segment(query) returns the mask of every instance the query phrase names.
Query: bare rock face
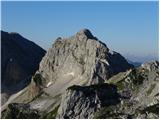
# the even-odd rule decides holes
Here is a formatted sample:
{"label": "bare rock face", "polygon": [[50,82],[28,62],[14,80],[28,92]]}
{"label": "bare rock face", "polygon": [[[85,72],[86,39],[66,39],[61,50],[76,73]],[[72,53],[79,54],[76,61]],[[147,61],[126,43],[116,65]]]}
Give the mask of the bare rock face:
{"label": "bare rock face", "polygon": [[39,71],[42,76],[46,81],[45,86],[48,86],[57,82],[62,81],[67,81],[69,82],[70,80],[75,81],[80,81],[81,83],[82,84],[89,85],[93,84],[104,83],[104,81],[108,79],[115,74],[119,72],[125,71],[128,69],[132,68],[132,65],[128,64],[124,57],[122,57],[119,53],[113,52],[111,52],[107,46],[92,35],[90,31],[86,29],[80,31],[73,36],[67,39],[58,38],[53,45],[52,48],[50,48],[45,56],[41,61]]}
{"label": "bare rock face", "polygon": [[60,106],[58,110],[57,118],[66,118],[75,119],[82,118],[80,119],[87,118],[99,118],[103,119],[116,118],[126,118],[124,119],[131,118],[158,118],[159,108],[159,102],[158,97],[159,99],[158,84],[158,70],[159,64],[156,60],[155,62],[146,63],[141,66],[141,67],[122,73],[120,73],[107,81],[110,84],[93,85],[85,87],[75,86],[70,87],[66,91],[62,96],[62,98]]}
{"label": "bare rock face", "polygon": [[1,76],[2,74],[1,83],[2,87],[1,91],[2,95],[2,104],[3,104],[7,101],[10,96],[11,95],[16,93],[22,89],[30,83],[30,81],[31,77],[38,68],[40,62],[45,53],[45,50],[44,50],[40,47],[34,43],[24,38],[20,35],[17,33],[9,33],[1,31],[1,48],[2,52],[1,70]]}
{"label": "bare rock face", "polygon": [[95,118],[132,118],[151,119],[155,119],[159,118],[159,64],[156,60],[152,62],[148,62],[143,64],[139,67],[135,69],[130,70],[126,72],[118,74],[107,81],[108,83],[116,85],[119,93],[121,97],[121,103],[118,105],[110,107],[109,108],[105,107],[95,114]]}
{"label": "bare rock face", "polygon": [[21,118],[26,119],[37,119],[41,116],[40,115],[37,110],[30,109],[30,106],[27,104],[20,103],[22,104],[20,104],[14,103],[10,104],[9,104],[7,109],[3,112],[2,113],[2,119],[17,119]]}
{"label": "bare rock face", "polygon": [[118,93],[117,92],[116,86],[108,84],[102,84],[100,85],[94,85],[82,87],[80,86],[73,86],[69,87],[65,93],[66,94],[63,94],[60,106],[58,110],[57,118],[69,119],[71,118],[78,119],[93,118],[95,112],[99,110],[103,107],[107,106],[114,105],[118,104],[120,102],[119,97],[120,97]]}

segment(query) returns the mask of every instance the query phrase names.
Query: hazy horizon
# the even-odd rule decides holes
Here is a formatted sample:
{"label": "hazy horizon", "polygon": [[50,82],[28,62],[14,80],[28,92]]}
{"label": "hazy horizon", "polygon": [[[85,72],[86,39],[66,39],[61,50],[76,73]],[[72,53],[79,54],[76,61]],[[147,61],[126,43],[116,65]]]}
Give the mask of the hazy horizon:
{"label": "hazy horizon", "polygon": [[12,2],[2,1],[2,30],[9,32],[18,32],[24,37],[36,43],[40,46],[47,50],[53,43],[56,38],[60,36],[65,38],[69,37],[73,35],[81,29],[86,28],[90,29],[94,36],[105,43],[110,49],[118,52],[125,56],[129,56],[133,61],[146,61],[154,59],[158,59],[158,2],[153,1],[153,2],[104,2]]}

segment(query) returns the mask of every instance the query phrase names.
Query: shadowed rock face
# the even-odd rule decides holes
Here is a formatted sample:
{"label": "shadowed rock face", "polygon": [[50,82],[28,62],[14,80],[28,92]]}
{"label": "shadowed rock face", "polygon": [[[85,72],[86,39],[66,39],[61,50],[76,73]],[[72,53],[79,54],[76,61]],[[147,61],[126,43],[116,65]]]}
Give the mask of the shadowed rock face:
{"label": "shadowed rock face", "polygon": [[2,118],[9,119],[17,119],[21,118],[26,119],[37,119],[41,116],[40,115],[37,110],[30,109],[30,106],[27,104],[20,103],[22,104],[20,104],[14,103],[10,104],[9,104],[7,109],[6,109],[4,113],[2,113]]}
{"label": "shadowed rock face", "polygon": [[44,50],[40,47],[34,43],[24,38],[20,35],[17,33],[9,33],[1,31],[1,56],[1,66],[2,72],[1,70],[2,79],[1,77],[2,87],[1,91],[2,93],[2,104],[6,101],[9,96],[17,92],[25,87],[30,81],[31,77],[38,68],[40,62],[45,53],[45,50]]}

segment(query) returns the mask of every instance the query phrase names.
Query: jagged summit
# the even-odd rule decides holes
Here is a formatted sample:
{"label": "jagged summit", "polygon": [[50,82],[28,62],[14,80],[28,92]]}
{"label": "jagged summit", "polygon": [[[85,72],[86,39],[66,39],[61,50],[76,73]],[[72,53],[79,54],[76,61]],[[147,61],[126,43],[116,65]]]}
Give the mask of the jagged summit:
{"label": "jagged summit", "polygon": [[[93,39],[97,40],[97,38],[93,36],[89,29],[82,29],[78,32],[77,32],[76,36],[78,37],[84,37],[89,39]],[[80,38],[80,39],[81,39],[82,38]]]}
{"label": "jagged summit", "polygon": [[89,41],[93,43],[105,46],[109,51],[109,48],[107,48],[107,45],[101,41],[96,37],[93,35],[89,29],[82,29],[76,33],[74,33],[76,34],[72,36],[67,38],[57,37],[57,38],[53,44],[52,43],[52,47],[55,47],[55,45],[59,45],[60,43],[71,44],[69,45],[74,46],[76,43],[76,47],[79,43],[81,45],[85,45],[89,42],[86,41]]}
{"label": "jagged summit", "polygon": [[92,33],[87,29],[83,29],[81,30],[71,37],[64,39],[60,37],[57,38],[55,42],[42,60],[40,64],[40,68],[39,71],[42,76],[45,80],[46,86],[50,85],[54,83],[65,79],[65,81],[70,80],[71,82],[76,80],[76,82],[79,81],[79,83],[88,84],[102,83],[113,75],[121,71],[125,71],[133,66],[129,64],[125,59],[125,58],[118,53],[114,52],[111,54],[108,47],[102,42],[92,35]]}

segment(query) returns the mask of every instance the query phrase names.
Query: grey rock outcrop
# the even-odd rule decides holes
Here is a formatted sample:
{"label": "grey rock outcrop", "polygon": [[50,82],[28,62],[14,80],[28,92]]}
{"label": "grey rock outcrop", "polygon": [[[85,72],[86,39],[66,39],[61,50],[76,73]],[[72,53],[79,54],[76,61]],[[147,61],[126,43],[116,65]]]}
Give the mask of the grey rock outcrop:
{"label": "grey rock outcrop", "polygon": [[151,119],[155,119],[159,118],[159,64],[156,60],[152,62],[148,62],[143,64],[139,67],[135,69],[130,70],[126,72],[118,74],[107,81],[108,83],[116,85],[119,93],[121,97],[121,104],[118,105],[113,107],[107,108],[107,107],[103,109],[97,113],[95,118],[132,118]]}
{"label": "grey rock outcrop", "polygon": [[27,104],[20,103],[22,104],[20,104],[14,103],[10,104],[9,104],[7,109],[6,110],[2,112],[2,118],[5,119],[17,119],[21,118],[26,119],[36,119],[37,117],[37,120],[40,116],[40,115],[37,110],[35,110],[31,109],[29,105]]}
{"label": "grey rock outcrop", "polygon": [[100,85],[94,85],[82,87],[80,86],[72,86],[69,88],[67,90],[63,96],[62,94],[62,98],[60,106],[58,110],[58,113],[57,118],[65,118],[69,119],[72,118],[77,119],[81,118],[82,119],[89,118],[93,118],[95,112],[99,110],[103,107],[117,104],[120,102],[119,97],[120,97],[118,93],[117,92],[116,86],[108,84],[102,84]]}
{"label": "grey rock outcrop", "polygon": [[5,103],[12,94],[16,94],[17,92],[21,90],[25,87],[30,83],[31,77],[35,72],[38,69],[39,63],[44,55],[45,54],[45,50],[44,50],[40,47],[34,43],[22,37],[20,34],[16,33],[9,33],[2,31],[1,32],[1,75],[1,89],[2,101],[2,105]]}
{"label": "grey rock outcrop", "polygon": [[103,119],[112,118],[148,118],[158,118],[159,108],[159,102],[158,97],[159,99],[158,84],[158,70],[159,64],[156,60],[155,62],[151,62],[143,64],[141,67],[134,69],[128,71],[123,73],[120,73],[107,81],[110,84],[105,84],[83,87],[77,86],[73,86],[67,89],[65,93],[62,96],[62,98],[60,106],[58,110],[57,118],[68,118],[72,119],[79,118],[99,118]]}

